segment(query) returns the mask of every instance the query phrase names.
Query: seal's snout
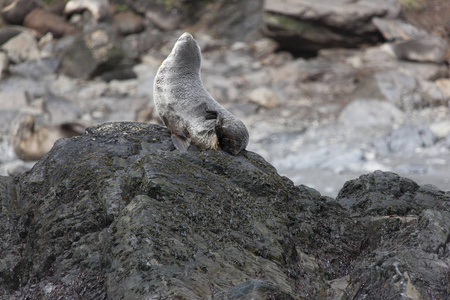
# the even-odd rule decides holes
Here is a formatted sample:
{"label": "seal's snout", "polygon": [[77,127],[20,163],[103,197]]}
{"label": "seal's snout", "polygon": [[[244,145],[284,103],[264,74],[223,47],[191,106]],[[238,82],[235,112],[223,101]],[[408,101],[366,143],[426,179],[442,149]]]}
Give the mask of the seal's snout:
{"label": "seal's snout", "polygon": [[193,36],[188,32],[186,32],[182,34],[178,40],[180,41],[185,40],[194,40]]}

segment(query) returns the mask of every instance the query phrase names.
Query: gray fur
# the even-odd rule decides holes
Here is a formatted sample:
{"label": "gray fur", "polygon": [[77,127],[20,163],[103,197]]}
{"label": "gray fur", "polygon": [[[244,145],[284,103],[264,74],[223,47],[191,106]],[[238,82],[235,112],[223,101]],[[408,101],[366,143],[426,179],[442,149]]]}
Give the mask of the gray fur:
{"label": "gray fur", "polygon": [[179,38],[168,57],[164,60],[157,73],[154,83],[154,98],[156,109],[161,118],[172,134],[172,138],[176,147],[181,150],[186,150],[191,143],[202,149],[221,149],[235,155],[244,150],[248,143],[249,135],[244,123],[238,119],[214,100],[204,87],[200,77],[201,52],[199,47],[192,35],[186,32]]}

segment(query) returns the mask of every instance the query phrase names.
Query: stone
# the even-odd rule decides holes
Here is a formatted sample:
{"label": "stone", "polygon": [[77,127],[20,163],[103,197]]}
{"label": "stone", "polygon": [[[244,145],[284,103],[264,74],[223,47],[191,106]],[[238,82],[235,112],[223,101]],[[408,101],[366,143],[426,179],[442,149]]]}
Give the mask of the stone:
{"label": "stone", "polygon": [[7,26],[9,27],[0,28],[0,46],[4,44],[6,42],[13,37],[18,35],[19,34],[23,31],[19,28],[13,27],[11,27]]}
{"label": "stone", "polygon": [[65,15],[70,15],[84,10],[88,10],[96,20],[100,21],[110,16],[109,7],[109,0],[69,0],[66,4],[64,11]]}
{"label": "stone", "polygon": [[430,62],[440,64],[446,61],[446,57],[448,46],[447,41],[440,37],[436,36],[425,36],[427,37],[422,37],[405,41],[396,42],[388,45],[391,50],[396,56],[399,60],[406,60],[422,62]]}
{"label": "stone", "polygon": [[10,24],[21,25],[26,16],[34,9],[38,6],[37,1],[33,0],[14,0],[7,6],[2,9],[1,14],[4,19]]}
{"label": "stone", "polygon": [[124,56],[124,53],[121,45],[111,31],[107,29],[98,28],[95,30],[81,34],[83,35],[69,36],[60,40],[57,46],[57,52],[55,56],[62,62],[58,72],[74,78],[91,79],[107,71],[110,71],[119,66]]}
{"label": "stone", "polygon": [[435,81],[436,84],[444,95],[445,95],[447,99],[450,99],[450,79],[446,78],[440,78]]}
{"label": "stone", "polygon": [[386,17],[394,18],[401,12],[400,4],[396,1],[388,0],[378,1],[376,4],[371,0],[351,1],[342,0],[336,1],[290,0],[286,1],[274,0],[267,0],[265,4],[265,22],[267,26],[266,34],[274,39],[279,43],[281,48],[296,52],[315,52],[324,48],[347,47],[355,47],[362,44],[373,44],[380,41],[379,32],[370,20],[375,17]]}
{"label": "stone", "polygon": [[8,55],[9,60],[14,63],[19,63],[21,62],[40,59],[40,54],[35,36],[31,32],[25,31],[5,42],[1,47]]}
{"label": "stone", "polygon": [[263,0],[247,1],[224,1],[216,0],[204,2],[200,1],[190,1],[186,2],[174,1],[169,1],[167,4],[157,0],[126,0],[123,2],[137,12],[145,15],[155,25],[165,31],[171,31],[183,27],[188,27],[202,29],[209,32],[216,37],[224,38],[232,42],[237,41],[249,41],[258,38],[263,25]]}
{"label": "stone", "polygon": [[425,37],[429,35],[425,30],[416,27],[408,23],[399,20],[393,19],[373,18],[372,22],[383,35],[384,38],[388,41],[392,41],[399,40],[403,41],[418,38]]}
{"label": "stone", "polygon": [[414,125],[405,125],[393,130],[384,138],[380,140],[375,141],[374,143],[376,147],[382,150],[387,151],[394,153],[401,153],[405,155],[410,155],[416,153],[417,149],[421,148],[430,147],[436,142],[436,138],[428,126],[424,125],[420,126]]}
{"label": "stone", "polygon": [[27,106],[27,101],[25,93],[23,90],[11,90],[7,91],[1,91],[0,94],[0,106],[2,110],[5,110],[10,111],[14,110],[18,111],[22,108]]}
{"label": "stone", "polygon": [[371,99],[356,99],[345,106],[339,116],[339,122],[340,122],[348,126],[362,127],[383,126],[391,126],[394,124],[400,123],[405,118],[405,114],[393,104],[386,101],[375,100]]}
{"label": "stone", "polygon": [[119,12],[113,16],[113,23],[117,31],[120,35],[125,36],[131,34],[141,33],[144,29],[144,18],[131,11],[127,11],[125,12]]}
{"label": "stone", "polygon": [[8,69],[9,64],[9,60],[7,55],[5,52],[1,51],[0,52],[0,79],[4,77],[5,74]]}
{"label": "stone", "polygon": [[249,92],[247,96],[248,101],[254,103],[255,103],[264,108],[268,109],[272,109],[278,106],[279,102],[279,98],[278,97],[271,89],[265,88],[258,88]]}
{"label": "stone", "polygon": [[56,38],[60,38],[65,35],[74,34],[75,32],[75,27],[64,20],[60,17],[42,9],[33,9],[25,18],[23,22],[25,27],[36,30],[38,32],[43,36],[49,32]]}

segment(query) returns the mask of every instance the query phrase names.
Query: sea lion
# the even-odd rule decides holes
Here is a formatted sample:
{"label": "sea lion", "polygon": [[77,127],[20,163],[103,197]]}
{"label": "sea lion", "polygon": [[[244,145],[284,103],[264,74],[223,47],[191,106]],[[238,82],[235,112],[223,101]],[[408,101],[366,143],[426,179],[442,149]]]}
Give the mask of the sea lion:
{"label": "sea lion", "polygon": [[19,158],[25,161],[36,161],[43,157],[53,146],[56,140],[63,138],[67,138],[80,135],[84,132],[85,126],[82,124],[74,122],[55,125],[51,126],[37,125],[34,116],[29,114],[20,114],[16,118],[12,123],[10,131],[11,141],[14,151]]}
{"label": "sea lion", "polygon": [[200,77],[201,51],[193,36],[186,32],[176,42],[170,54],[163,62],[159,68],[154,83],[154,100],[156,109],[159,115],[172,134],[172,139],[177,149],[186,151],[191,143],[201,149],[223,150],[233,155],[237,155],[246,148],[249,140],[248,131],[243,122],[238,119],[213,99],[204,87]]}

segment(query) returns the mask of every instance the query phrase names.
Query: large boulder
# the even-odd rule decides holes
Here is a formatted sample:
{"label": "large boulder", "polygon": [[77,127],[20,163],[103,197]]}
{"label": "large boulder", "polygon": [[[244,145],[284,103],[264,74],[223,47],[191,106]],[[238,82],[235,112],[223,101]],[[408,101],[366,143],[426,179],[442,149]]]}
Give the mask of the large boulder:
{"label": "large boulder", "polygon": [[265,22],[267,26],[266,34],[279,42],[282,48],[300,52],[315,52],[323,48],[342,47],[354,47],[364,44],[376,43],[382,39],[381,35],[371,20],[376,17],[384,17],[393,18],[399,15],[401,7],[397,0],[384,0],[380,1],[362,0],[353,1],[343,0],[329,0],[325,1],[305,0],[266,0],[265,5]]}
{"label": "large boulder", "polygon": [[290,180],[277,174],[276,170],[257,154],[245,151],[238,156],[232,156],[222,151],[196,151],[182,152],[175,150],[168,131],[165,127],[140,123],[107,123],[90,129],[80,137],[59,140],[52,149],[31,171],[17,177],[0,177],[0,231],[0,299],[171,299],[243,299],[258,298],[291,299],[364,299],[363,295],[387,295],[391,298],[401,298],[407,290],[410,295],[433,295],[438,299],[447,297],[448,264],[450,196],[430,186],[420,186],[409,180],[390,173],[376,172],[347,183],[336,200],[321,196],[318,192],[305,186],[294,186]]}

